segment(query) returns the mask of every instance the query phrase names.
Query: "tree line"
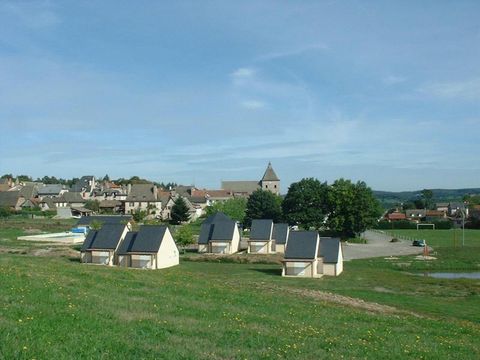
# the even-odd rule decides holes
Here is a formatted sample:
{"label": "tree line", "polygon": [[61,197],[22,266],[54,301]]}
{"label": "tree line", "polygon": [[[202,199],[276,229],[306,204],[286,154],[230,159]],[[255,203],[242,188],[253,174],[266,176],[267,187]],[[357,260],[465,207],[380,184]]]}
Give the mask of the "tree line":
{"label": "tree line", "polygon": [[240,198],[229,199],[225,202],[219,202],[207,207],[207,216],[221,211],[240,222],[246,227],[250,226],[253,219],[271,219],[275,222],[286,222],[290,225],[297,226],[302,229],[312,229],[326,231],[333,235],[348,238],[354,237],[367,229],[375,225],[382,212],[381,206],[374,196],[371,189],[363,182],[352,183],[350,180],[340,179],[329,185],[314,178],[305,178],[298,182],[291,184],[285,197],[283,198],[270,192],[259,189],[252,193],[248,199]]}

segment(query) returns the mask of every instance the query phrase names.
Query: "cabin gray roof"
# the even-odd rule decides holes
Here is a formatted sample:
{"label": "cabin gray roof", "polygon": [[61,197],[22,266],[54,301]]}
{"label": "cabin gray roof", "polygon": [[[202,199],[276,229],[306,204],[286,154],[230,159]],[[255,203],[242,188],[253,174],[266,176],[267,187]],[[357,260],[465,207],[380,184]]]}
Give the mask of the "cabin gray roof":
{"label": "cabin gray roof", "polygon": [[152,252],[156,253],[159,249],[168,226],[162,225],[142,225],[137,234],[128,251],[131,252]]}
{"label": "cabin gray roof", "polygon": [[252,222],[250,234],[250,240],[271,240],[272,238],[272,234],[273,220],[265,219],[254,219],[256,220],[252,220]]}
{"label": "cabin gray roof", "polygon": [[286,244],[287,242],[287,238],[289,230],[289,228],[288,224],[284,223],[277,223],[279,224],[274,224],[274,228],[272,237],[275,241],[276,244]]}
{"label": "cabin gray roof", "polygon": [[152,202],[159,201],[157,193],[156,188],[152,182],[148,184],[133,184],[129,193],[125,201],[130,201],[145,202],[150,201]]}
{"label": "cabin gray roof", "polygon": [[232,220],[228,220],[230,221],[219,221],[214,223],[213,226],[213,231],[210,240],[214,240],[230,241],[232,240],[236,224],[236,222]]}
{"label": "cabin gray roof", "polygon": [[209,216],[203,223],[206,224],[210,224],[214,223],[218,221],[233,221],[232,219],[222,212],[218,212],[214,214]]}
{"label": "cabin gray roof", "polygon": [[213,225],[210,223],[208,223],[204,222],[201,226],[198,242],[198,244],[208,244],[209,240],[210,241],[213,230]]}
{"label": "cabin gray roof", "polygon": [[85,216],[79,219],[78,223],[77,221],[77,226],[84,226],[89,225],[94,221],[104,224],[120,224],[128,222],[132,220],[132,216],[130,215],[96,215],[94,216]]}
{"label": "cabin gray roof", "polygon": [[320,244],[318,252],[318,256],[323,257],[323,263],[337,263],[341,244],[339,238],[335,238],[321,237],[320,240]]}
{"label": "cabin gray roof", "polygon": [[58,195],[64,188],[65,187],[61,184],[45,184],[47,185],[40,186],[38,189],[38,195],[43,196],[49,196]]}
{"label": "cabin gray roof", "polygon": [[120,224],[104,224],[100,230],[93,230],[89,232],[86,238],[82,247],[82,251],[88,250],[101,249],[108,249],[112,250],[116,249],[124,231],[125,231],[126,225]]}
{"label": "cabin gray roof", "polygon": [[117,252],[120,255],[125,255],[129,253],[138,233],[136,232],[127,232],[127,233],[124,239],[119,246]]}
{"label": "cabin gray roof", "polygon": [[285,259],[305,259],[312,260],[317,257],[318,233],[315,231],[292,231],[289,235],[287,246],[285,252]]}
{"label": "cabin gray roof", "polygon": [[263,176],[262,181],[280,181],[280,180],[273,169],[271,164],[270,161],[265,172]]}
{"label": "cabin gray roof", "polygon": [[[90,231],[89,231],[86,237],[82,246],[81,251],[85,251],[88,249],[90,249],[95,239],[97,232],[98,231],[92,230]],[[71,213],[70,214],[71,216]]]}

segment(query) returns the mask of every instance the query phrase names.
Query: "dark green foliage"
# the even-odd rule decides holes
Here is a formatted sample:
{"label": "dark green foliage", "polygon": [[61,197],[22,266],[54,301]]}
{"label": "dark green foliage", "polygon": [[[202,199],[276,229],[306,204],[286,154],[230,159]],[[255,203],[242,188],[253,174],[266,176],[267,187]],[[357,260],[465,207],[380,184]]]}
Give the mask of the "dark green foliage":
{"label": "dark green foliage", "polygon": [[319,229],[323,225],[325,216],[328,214],[328,184],[322,183],[318,180],[313,178],[305,178],[299,182],[291,184],[285,197],[282,204],[283,214],[286,221],[291,225],[297,225],[306,229],[312,228]]}
{"label": "dark green foliage", "polygon": [[189,210],[188,206],[183,198],[179,196],[174,202],[174,205],[172,206],[171,213],[171,223],[177,225],[188,221],[190,216],[189,214]]}
{"label": "dark green foliage", "polygon": [[237,198],[231,198],[226,201],[222,202],[217,202],[210,206],[206,207],[206,213],[207,217],[214,214],[218,212],[222,212],[234,220],[241,222],[244,220],[246,212],[247,200],[241,196]]}
{"label": "dark green foliage", "polygon": [[381,213],[380,205],[374,197],[370,188],[363,182],[358,182],[354,185],[350,180],[340,179],[334,182],[331,186],[328,196],[329,213],[327,223],[329,229],[337,232],[344,238],[350,238],[356,236],[370,227],[375,225]]}
{"label": "dark green foliage", "polygon": [[132,213],[132,216],[135,222],[142,222],[145,218],[147,215],[147,211],[139,209],[138,209]]}
{"label": "dark green foliage", "polygon": [[0,218],[5,218],[10,216],[14,213],[13,212],[10,208],[5,206],[1,206],[0,209]]}
{"label": "dark green foliage", "polygon": [[251,194],[247,202],[246,211],[244,222],[245,226],[250,227],[252,219],[271,219],[275,222],[279,222],[282,217],[282,210],[281,206],[282,200],[280,196],[276,195],[269,191],[265,191],[260,188]]}
{"label": "dark green foliage", "polygon": [[416,224],[407,220],[402,220],[389,222],[385,220],[382,220],[377,223],[374,227],[374,228],[382,230],[395,229],[416,229]]}
{"label": "dark green foliage", "polygon": [[93,230],[100,230],[103,224],[102,222],[95,220],[93,220],[90,224],[90,228]]}

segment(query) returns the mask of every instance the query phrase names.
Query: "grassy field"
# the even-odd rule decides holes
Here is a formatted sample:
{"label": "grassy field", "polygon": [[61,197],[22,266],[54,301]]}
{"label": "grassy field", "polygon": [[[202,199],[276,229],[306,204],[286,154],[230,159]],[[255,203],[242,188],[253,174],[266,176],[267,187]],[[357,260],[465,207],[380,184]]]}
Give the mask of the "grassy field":
{"label": "grassy field", "polygon": [[[425,229],[415,230],[410,230],[402,229],[400,230],[386,230],[386,232],[396,237],[412,239],[424,239],[429,246],[438,247],[458,247],[462,245],[462,229],[440,230]],[[480,230],[465,229],[465,245],[467,246],[480,247]]]}
{"label": "grassy field", "polygon": [[0,277],[0,359],[142,358],[189,359],[350,358],[476,359],[480,357],[480,283],[473,280],[441,280],[408,274],[417,271],[441,269],[480,271],[479,249],[439,249],[437,261],[425,263],[409,256],[391,260],[381,259],[359,260],[345,263],[345,272],[338,278],[306,279],[281,278],[279,265],[199,262],[181,262],[180,266],[160,271],[148,271],[79,264],[77,255],[44,252],[35,257],[38,245],[22,244],[23,253],[9,252],[16,247],[11,227],[0,225]]}

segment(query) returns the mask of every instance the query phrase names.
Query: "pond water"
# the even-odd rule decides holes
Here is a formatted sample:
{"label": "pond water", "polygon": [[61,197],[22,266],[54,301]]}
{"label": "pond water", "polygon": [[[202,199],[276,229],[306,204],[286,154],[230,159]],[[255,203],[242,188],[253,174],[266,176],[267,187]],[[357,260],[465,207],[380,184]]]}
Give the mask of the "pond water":
{"label": "pond water", "polygon": [[430,277],[444,279],[457,279],[461,278],[474,279],[480,279],[480,272],[470,272],[466,273],[452,272],[434,272],[432,273],[426,272],[424,273],[418,273],[415,275]]}

